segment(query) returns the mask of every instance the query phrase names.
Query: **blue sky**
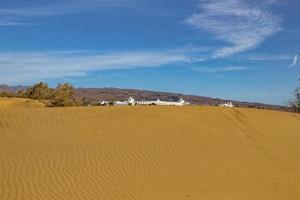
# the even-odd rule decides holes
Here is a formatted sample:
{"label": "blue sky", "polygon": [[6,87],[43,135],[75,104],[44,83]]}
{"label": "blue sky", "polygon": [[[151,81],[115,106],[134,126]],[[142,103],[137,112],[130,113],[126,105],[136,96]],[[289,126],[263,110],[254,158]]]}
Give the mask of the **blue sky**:
{"label": "blue sky", "polygon": [[288,100],[293,89],[299,84],[300,72],[300,23],[300,2],[288,0],[144,0],[12,0],[0,2],[0,82],[12,85],[23,84],[31,84],[38,81],[47,81],[52,87],[59,82],[69,81],[77,87],[109,87],[132,88],[175,92],[230,99],[278,104],[283,104]]}

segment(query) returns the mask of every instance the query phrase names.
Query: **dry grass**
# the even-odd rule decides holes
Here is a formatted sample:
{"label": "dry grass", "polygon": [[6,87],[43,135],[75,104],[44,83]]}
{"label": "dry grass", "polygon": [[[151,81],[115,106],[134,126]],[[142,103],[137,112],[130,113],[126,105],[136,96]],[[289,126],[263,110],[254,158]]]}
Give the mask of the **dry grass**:
{"label": "dry grass", "polygon": [[300,199],[300,116],[295,114],[249,109],[228,109],[209,107],[121,107],[61,108],[14,108],[2,102],[0,106],[0,200],[116,200],[120,199],[179,200],[189,199],[202,200],[292,200]]}

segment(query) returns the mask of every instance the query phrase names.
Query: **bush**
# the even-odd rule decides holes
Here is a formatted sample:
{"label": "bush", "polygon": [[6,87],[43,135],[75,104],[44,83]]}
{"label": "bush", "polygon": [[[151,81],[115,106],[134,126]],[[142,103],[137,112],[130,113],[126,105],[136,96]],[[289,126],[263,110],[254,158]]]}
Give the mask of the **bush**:
{"label": "bush", "polygon": [[16,96],[19,98],[27,98],[27,90],[23,89],[19,90],[18,89]]}
{"label": "bush", "polygon": [[299,87],[297,88],[296,88],[293,94],[292,100],[289,103],[290,106],[294,112],[300,113],[300,87]]}
{"label": "bush", "polygon": [[17,96],[15,94],[11,92],[5,91],[6,92],[1,92],[0,95],[0,97],[3,97],[12,98]]}
{"label": "bush", "polygon": [[72,85],[68,83],[63,83],[65,84],[58,84],[58,85],[54,90],[51,100],[51,106],[58,107],[71,106],[73,105],[75,101],[73,97],[74,93],[74,89]]}
{"label": "bush", "polygon": [[46,83],[40,82],[38,83],[27,89],[27,90],[24,95],[24,97],[26,97],[30,99],[39,100],[46,100],[51,99],[52,94],[52,90],[50,89]]}
{"label": "bush", "polygon": [[74,94],[74,87],[70,84],[68,83],[58,84],[56,88],[55,89],[49,88],[47,84],[43,82],[39,82],[25,90],[23,89],[16,92],[8,92],[10,91],[0,93],[0,97],[6,97],[13,98],[11,97],[27,98],[33,100],[37,100],[45,104],[46,106],[50,107],[54,107],[75,106],[73,105],[81,106],[85,106],[90,105],[90,103],[86,98],[82,98],[82,99],[76,102],[73,96]]}

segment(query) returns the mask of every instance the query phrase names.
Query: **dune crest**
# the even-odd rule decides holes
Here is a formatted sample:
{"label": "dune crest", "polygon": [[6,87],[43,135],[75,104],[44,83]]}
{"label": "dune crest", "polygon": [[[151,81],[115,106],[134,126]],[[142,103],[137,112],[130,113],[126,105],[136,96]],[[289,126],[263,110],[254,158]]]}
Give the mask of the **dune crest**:
{"label": "dune crest", "polygon": [[104,107],[78,108],[46,108],[28,109],[0,106],[0,200],[73,200],[124,199],[175,200],[179,199],[226,200],[265,200],[300,199],[300,115],[271,111],[234,108],[230,109],[207,107]]}
{"label": "dune crest", "polygon": [[41,107],[45,107],[45,105],[37,101],[28,99],[18,98],[1,98],[0,96],[0,108],[35,108],[35,107],[39,108]]}

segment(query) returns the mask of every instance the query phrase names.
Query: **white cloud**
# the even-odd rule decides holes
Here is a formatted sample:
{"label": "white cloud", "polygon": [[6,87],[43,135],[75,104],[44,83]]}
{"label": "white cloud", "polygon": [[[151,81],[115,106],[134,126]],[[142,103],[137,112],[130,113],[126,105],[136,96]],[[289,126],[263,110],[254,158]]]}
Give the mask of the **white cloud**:
{"label": "white cloud", "polygon": [[51,17],[59,15],[67,15],[77,13],[86,12],[99,11],[99,9],[103,9],[121,7],[127,8],[132,7],[137,4],[136,0],[71,0],[67,1],[58,1],[51,4],[42,6],[38,5],[34,6],[19,8],[0,8],[0,26],[12,26],[35,25],[45,24],[43,23],[33,23],[30,21],[34,20],[47,17]]}
{"label": "white cloud", "polygon": [[232,46],[221,48],[213,53],[213,57],[217,58],[220,57],[226,57],[256,48],[259,45],[269,37],[281,30],[281,18],[271,13],[268,8],[273,1],[263,1],[261,2],[255,1],[251,3],[243,0],[211,0],[199,3],[199,5],[201,12],[194,14],[187,19],[185,22],[194,27],[211,33],[219,40],[229,43]]}
{"label": "white cloud", "polygon": [[244,58],[244,59],[252,61],[286,61],[291,59],[292,58],[291,55],[285,54],[249,54],[242,57]]}
{"label": "white cloud", "polygon": [[78,76],[82,76],[89,72],[94,71],[114,69],[124,69],[150,67],[158,67],[169,64],[189,63],[190,61],[188,50],[174,50],[170,51],[151,52],[149,51],[125,52],[116,52],[103,54],[94,52],[76,51],[66,52],[56,51],[40,53],[32,52],[34,53],[0,53],[0,82],[10,84],[16,84],[27,83],[33,81],[55,78],[62,78]]}
{"label": "white cloud", "polygon": [[291,63],[290,67],[293,67],[297,65],[298,63],[298,59],[299,59],[298,55],[294,55],[292,65]]}
{"label": "white cloud", "polygon": [[219,68],[213,67],[215,68],[209,67],[204,67],[194,68],[194,71],[198,72],[215,73],[222,72],[226,72],[243,71],[248,70],[248,67],[240,66],[228,66],[226,67],[217,67]]}

